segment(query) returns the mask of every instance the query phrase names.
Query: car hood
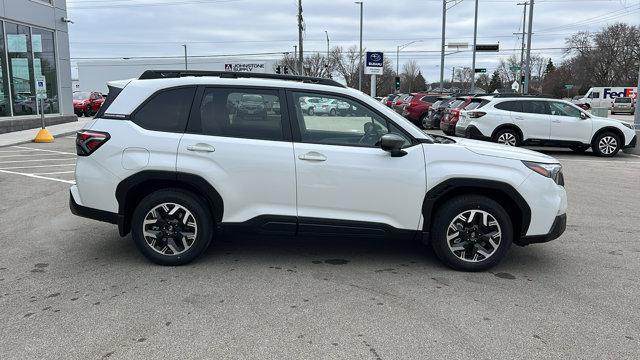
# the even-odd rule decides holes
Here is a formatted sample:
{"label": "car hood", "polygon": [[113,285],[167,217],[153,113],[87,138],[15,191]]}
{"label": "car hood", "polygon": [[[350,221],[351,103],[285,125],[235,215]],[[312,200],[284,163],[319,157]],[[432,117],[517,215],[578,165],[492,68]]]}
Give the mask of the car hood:
{"label": "car hood", "polygon": [[78,104],[82,104],[86,102],[88,100],[80,100],[74,99],[73,102],[74,105]]}
{"label": "car hood", "polygon": [[497,157],[517,160],[521,160],[545,163],[559,163],[558,160],[550,156],[531,150],[483,141],[474,140],[462,138],[455,138],[457,145],[465,147],[468,150],[480,155]]}

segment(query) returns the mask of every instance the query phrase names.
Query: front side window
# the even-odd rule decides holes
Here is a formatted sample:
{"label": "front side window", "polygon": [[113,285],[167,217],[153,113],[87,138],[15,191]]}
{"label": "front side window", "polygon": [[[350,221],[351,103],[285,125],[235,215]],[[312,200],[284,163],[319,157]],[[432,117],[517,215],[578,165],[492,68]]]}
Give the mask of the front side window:
{"label": "front side window", "polygon": [[283,106],[278,92],[274,90],[250,89],[206,88],[199,109],[201,127],[200,132],[205,135],[262,140],[284,141],[282,113]]}
{"label": "front side window", "polygon": [[592,98],[599,98],[600,96],[599,97],[599,92],[592,92],[589,97]]}
{"label": "front side window", "polygon": [[154,95],[133,115],[132,119],[134,123],[141,127],[149,130],[180,133],[184,132],[195,92],[195,87],[186,87],[165,90]]}
{"label": "front side window", "polygon": [[[380,138],[386,133],[393,133],[405,138],[405,147],[411,144],[410,138],[392,123],[361,103],[351,99],[332,95],[316,95],[294,92],[293,97],[297,120],[300,130],[302,142],[332,145],[339,145],[369,147],[378,147]],[[309,97],[315,97],[320,99],[319,106],[311,110],[305,108],[305,100]]]}
{"label": "front side window", "polygon": [[561,116],[574,117],[579,118],[582,112],[575,107],[565,103],[559,102],[549,102],[550,114],[553,115]]}

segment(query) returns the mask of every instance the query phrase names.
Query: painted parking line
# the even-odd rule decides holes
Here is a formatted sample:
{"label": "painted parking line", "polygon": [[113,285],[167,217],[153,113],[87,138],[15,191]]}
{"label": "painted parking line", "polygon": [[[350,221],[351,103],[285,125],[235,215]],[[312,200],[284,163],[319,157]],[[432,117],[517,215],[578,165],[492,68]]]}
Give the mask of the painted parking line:
{"label": "painted parking line", "polygon": [[31,153],[29,154],[22,154],[8,155],[4,154],[0,155],[0,158],[4,158],[23,157],[44,156],[58,156],[62,154],[52,153]]}
{"label": "painted parking line", "polygon": [[13,146],[13,148],[15,148],[25,150],[54,153],[58,154],[77,155],[76,153],[59,151],[55,150],[44,149],[27,147],[23,146]]}
{"label": "painted parking line", "polygon": [[66,174],[75,173],[75,170],[71,170],[73,171],[63,171],[53,172],[35,173],[31,173],[31,175],[49,175]]}
{"label": "painted parking line", "polygon": [[69,184],[75,184],[75,181],[71,180],[67,180],[49,177],[34,174],[17,172],[6,170],[0,170],[1,173],[5,173],[9,174],[20,175],[28,177],[46,180],[61,182]]}
{"label": "painted parking line", "polygon": [[0,161],[0,164],[20,163],[29,162],[33,162],[52,161],[64,161],[75,160],[75,158],[56,158],[50,159],[52,158],[48,158],[46,159],[36,159],[20,160]]}
{"label": "painted parking line", "polygon": [[74,166],[77,164],[73,163],[68,163],[70,164],[57,164],[41,165],[21,166],[4,167],[0,167],[0,170],[4,170],[25,169],[38,168],[55,167]]}

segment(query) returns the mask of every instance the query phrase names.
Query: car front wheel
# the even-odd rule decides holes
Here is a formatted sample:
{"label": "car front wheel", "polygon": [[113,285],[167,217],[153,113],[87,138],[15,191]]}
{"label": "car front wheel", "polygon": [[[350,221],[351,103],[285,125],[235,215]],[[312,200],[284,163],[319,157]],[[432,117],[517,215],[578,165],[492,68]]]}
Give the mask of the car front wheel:
{"label": "car front wheel", "polygon": [[458,196],[450,200],[437,210],[432,226],[431,245],[438,258],[451,268],[464,271],[483,271],[496,265],[506,254],[513,241],[513,232],[512,221],[502,206],[490,198],[476,195]]}
{"label": "car front wheel", "polygon": [[592,148],[595,154],[602,157],[610,157],[614,156],[618,153],[621,148],[621,141],[619,137],[615,134],[611,132],[604,132],[596,137],[592,145]]}
{"label": "car front wheel", "polygon": [[132,237],[139,250],[150,260],[161,265],[182,265],[190,262],[200,255],[208,248],[213,236],[213,222],[211,214],[206,204],[191,193],[180,189],[167,189],[154,192],[144,198],[135,209],[132,219]]}

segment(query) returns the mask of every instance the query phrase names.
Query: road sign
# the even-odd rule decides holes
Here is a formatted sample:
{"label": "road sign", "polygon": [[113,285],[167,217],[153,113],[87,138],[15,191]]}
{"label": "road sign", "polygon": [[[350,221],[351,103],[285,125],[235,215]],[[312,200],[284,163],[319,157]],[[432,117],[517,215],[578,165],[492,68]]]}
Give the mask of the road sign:
{"label": "road sign", "polygon": [[477,52],[481,52],[486,51],[486,52],[499,51],[499,44],[478,44],[474,47]]}
{"label": "road sign", "polygon": [[520,84],[516,81],[514,81],[511,86],[512,90],[516,91],[517,92],[518,92],[520,88]]}
{"label": "road sign", "polygon": [[46,80],[43,76],[43,78],[37,79],[36,82],[36,95],[37,99],[47,99],[46,84]]}
{"label": "road sign", "polygon": [[366,57],[364,73],[372,75],[383,75],[384,60],[384,56],[382,52],[366,52]]}
{"label": "road sign", "polygon": [[564,88],[568,90],[573,89],[574,85],[572,84],[566,84],[565,83]]}
{"label": "road sign", "polygon": [[469,47],[469,44],[465,42],[462,42],[458,43],[448,43],[447,46],[450,49],[457,49],[455,50],[465,49]]}
{"label": "road sign", "polygon": [[511,71],[516,72],[516,71],[520,71],[521,69],[521,67],[517,65],[513,66],[510,67]]}
{"label": "road sign", "polygon": [[476,68],[475,71],[475,73],[486,73],[487,71],[487,69],[485,68]]}

